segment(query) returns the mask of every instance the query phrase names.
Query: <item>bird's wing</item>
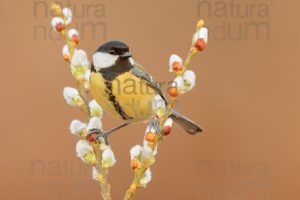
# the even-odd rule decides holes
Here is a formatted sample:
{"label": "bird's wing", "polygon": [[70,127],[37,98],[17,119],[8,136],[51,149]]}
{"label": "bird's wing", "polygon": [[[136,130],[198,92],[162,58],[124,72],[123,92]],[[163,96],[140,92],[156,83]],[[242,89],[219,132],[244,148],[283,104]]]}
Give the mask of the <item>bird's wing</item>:
{"label": "bird's wing", "polygon": [[133,68],[132,71],[133,74],[138,77],[147,82],[148,85],[160,94],[160,95],[165,101],[167,105],[167,101],[164,94],[163,90],[161,88],[160,84],[155,81],[152,77],[152,76],[145,72],[141,65],[140,65],[136,63]]}

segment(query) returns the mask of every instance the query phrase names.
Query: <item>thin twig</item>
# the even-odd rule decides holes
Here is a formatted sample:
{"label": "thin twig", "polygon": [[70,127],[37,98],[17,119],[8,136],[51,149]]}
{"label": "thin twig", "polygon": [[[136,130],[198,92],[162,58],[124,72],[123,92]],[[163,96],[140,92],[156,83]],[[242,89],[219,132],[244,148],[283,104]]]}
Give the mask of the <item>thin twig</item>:
{"label": "thin twig", "polygon": [[[100,187],[101,187],[101,196],[102,196],[104,200],[111,200],[110,189],[110,185],[107,180],[107,177],[108,169],[102,165],[102,152],[100,148],[100,143],[93,142],[92,145],[96,160],[95,159],[94,167],[96,168],[97,172],[99,175],[98,179]],[[83,101],[83,103],[80,107],[85,114],[86,114],[89,120],[92,117],[91,114],[88,102],[87,95],[87,91],[84,86],[84,81],[82,77],[77,78],[76,76],[77,86],[79,91],[79,95]],[[70,61],[73,58],[75,50],[75,46],[74,42],[69,39],[67,32],[68,34],[68,30],[65,26],[65,29],[60,32],[62,36],[65,40],[68,46],[68,47],[70,54]],[[52,3],[51,8],[58,17],[60,17],[66,21],[65,17],[63,16],[61,7],[58,5],[54,3]]]}

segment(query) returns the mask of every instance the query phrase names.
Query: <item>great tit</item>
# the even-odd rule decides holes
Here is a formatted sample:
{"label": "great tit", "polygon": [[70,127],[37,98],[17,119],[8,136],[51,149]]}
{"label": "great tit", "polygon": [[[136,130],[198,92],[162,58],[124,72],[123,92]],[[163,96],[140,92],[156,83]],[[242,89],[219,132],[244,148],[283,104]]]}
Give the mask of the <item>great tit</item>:
{"label": "great tit", "polygon": [[[131,123],[148,121],[155,116],[155,114],[151,106],[155,96],[160,95],[166,105],[168,104],[164,94],[159,84],[138,64],[134,61],[130,52],[128,45],[121,41],[110,41],[103,44],[94,52],[91,67],[91,72],[89,80],[90,84],[91,95],[103,109],[107,113],[116,118],[124,120],[124,123],[117,127],[109,131],[92,130],[91,132],[97,132],[98,136],[103,137],[107,143],[107,138],[110,133]],[[203,130],[191,120],[175,111],[172,111],[170,115],[174,122],[181,126],[188,134],[195,134]]]}

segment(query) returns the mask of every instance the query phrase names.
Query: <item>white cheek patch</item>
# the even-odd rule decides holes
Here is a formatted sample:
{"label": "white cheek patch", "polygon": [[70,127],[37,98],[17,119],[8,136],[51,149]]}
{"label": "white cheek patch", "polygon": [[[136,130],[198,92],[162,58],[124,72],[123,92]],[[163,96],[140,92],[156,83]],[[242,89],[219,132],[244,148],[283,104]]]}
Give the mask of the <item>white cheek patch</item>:
{"label": "white cheek patch", "polygon": [[98,52],[93,55],[93,63],[95,67],[96,70],[98,71],[103,68],[107,68],[113,66],[115,64],[119,57],[115,55],[113,55],[106,53]]}
{"label": "white cheek patch", "polygon": [[135,62],[133,58],[131,57],[130,56],[129,61],[131,64],[131,65],[135,65]]}

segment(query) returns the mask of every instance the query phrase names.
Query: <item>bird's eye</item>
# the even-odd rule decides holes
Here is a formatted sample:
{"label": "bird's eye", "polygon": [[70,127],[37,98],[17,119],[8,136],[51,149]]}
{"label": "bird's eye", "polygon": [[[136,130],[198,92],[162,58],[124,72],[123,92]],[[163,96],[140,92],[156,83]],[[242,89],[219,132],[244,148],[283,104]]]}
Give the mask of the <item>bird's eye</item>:
{"label": "bird's eye", "polygon": [[117,53],[113,50],[111,50],[110,49],[109,54],[114,55]]}

